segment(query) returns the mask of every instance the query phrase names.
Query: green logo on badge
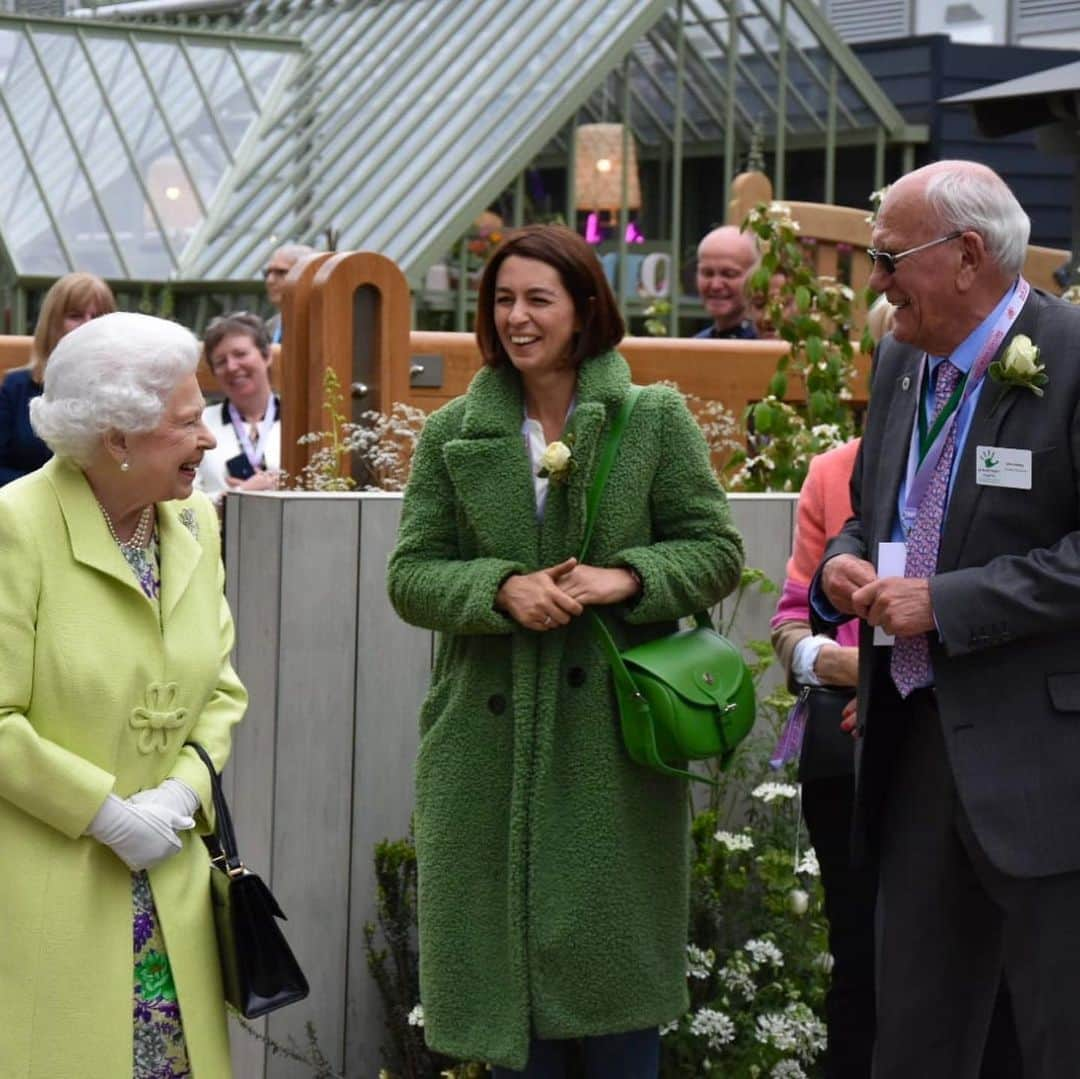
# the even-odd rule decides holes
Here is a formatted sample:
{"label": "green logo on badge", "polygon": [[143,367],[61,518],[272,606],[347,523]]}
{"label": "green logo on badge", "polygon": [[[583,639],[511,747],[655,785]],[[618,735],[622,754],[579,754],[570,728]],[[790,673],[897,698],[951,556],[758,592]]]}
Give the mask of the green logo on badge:
{"label": "green logo on badge", "polygon": [[992,450],[987,452],[983,455],[982,462],[983,467],[987,469],[995,469],[999,463]]}

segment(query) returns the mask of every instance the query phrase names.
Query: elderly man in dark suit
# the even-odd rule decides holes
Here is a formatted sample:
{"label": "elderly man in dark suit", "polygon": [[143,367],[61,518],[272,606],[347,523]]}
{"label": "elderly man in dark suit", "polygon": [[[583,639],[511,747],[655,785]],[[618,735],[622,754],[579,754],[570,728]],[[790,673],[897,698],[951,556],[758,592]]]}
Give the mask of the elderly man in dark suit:
{"label": "elderly man in dark suit", "polygon": [[852,480],[853,516],[828,546],[812,592],[816,613],[830,621],[852,613],[861,617],[857,835],[878,858],[878,1030],[874,1079],[966,1079],[976,1076],[995,993],[1003,970],[1012,992],[1026,1079],[1062,1079],[1080,1074],[1080,310],[1030,289],[1021,274],[1029,231],[1028,217],[996,173],[970,162],[939,162],[904,176],[887,193],[873,229],[873,286],[897,306],[894,328],[877,353],[868,423]]}

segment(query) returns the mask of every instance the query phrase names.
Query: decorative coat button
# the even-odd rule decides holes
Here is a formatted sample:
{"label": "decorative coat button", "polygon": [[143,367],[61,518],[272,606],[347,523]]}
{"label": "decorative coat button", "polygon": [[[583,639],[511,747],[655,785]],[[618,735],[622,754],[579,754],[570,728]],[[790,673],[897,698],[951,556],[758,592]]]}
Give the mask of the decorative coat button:
{"label": "decorative coat button", "polygon": [[494,694],[489,697],[487,704],[490,711],[495,715],[502,715],[506,709],[506,698],[501,694]]}
{"label": "decorative coat button", "polygon": [[167,748],[169,732],[183,727],[187,714],[187,708],[175,707],[179,689],[175,682],[165,683],[150,683],[145,692],[146,706],[134,708],[129,719],[131,727],[138,732],[137,749],[146,756],[155,751],[163,754]]}
{"label": "decorative coat button", "polygon": [[571,667],[567,674],[567,680],[569,685],[574,688],[578,688],[584,684],[586,680],[586,673],[584,669],[580,667]]}
{"label": "decorative coat button", "polygon": [[901,387],[903,391],[906,391],[910,388],[911,382],[910,376],[905,375],[901,382]]}

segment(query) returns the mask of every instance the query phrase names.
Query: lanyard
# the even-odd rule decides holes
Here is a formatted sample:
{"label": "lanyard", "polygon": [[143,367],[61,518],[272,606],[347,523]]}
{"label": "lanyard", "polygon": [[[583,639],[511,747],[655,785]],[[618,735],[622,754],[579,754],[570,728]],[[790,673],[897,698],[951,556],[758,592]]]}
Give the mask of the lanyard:
{"label": "lanyard", "polygon": [[[920,390],[920,406],[918,410],[919,450],[919,462],[924,459],[929,449],[934,443],[948,419],[958,408],[970,375],[970,370],[961,379],[935,419],[931,428],[927,432],[926,409],[922,407]],[[940,378],[940,366],[937,373]]]}
{"label": "lanyard", "polygon": [[[921,387],[917,405],[920,421],[920,455],[917,469],[908,487],[901,514],[901,522],[905,532],[909,531],[913,524],[919,507],[929,487],[932,477],[961,411],[981,381],[994,356],[1020,313],[1030,293],[1030,285],[1021,276],[1006,308],[998,318],[966,377],[945,406],[927,436],[925,450],[922,443],[923,405]],[[927,380],[929,359],[924,353],[919,386],[923,386]]]}
{"label": "lanyard", "polygon": [[267,439],[277,418],[276,400],[271,393],[264,416],[258,427],[259,435],[257,447],[252,445],[247,426],[233,403],[229,400],[228,409],[231,422],[239,444],[252,467],[257,470],[261,468],[265,453]]}

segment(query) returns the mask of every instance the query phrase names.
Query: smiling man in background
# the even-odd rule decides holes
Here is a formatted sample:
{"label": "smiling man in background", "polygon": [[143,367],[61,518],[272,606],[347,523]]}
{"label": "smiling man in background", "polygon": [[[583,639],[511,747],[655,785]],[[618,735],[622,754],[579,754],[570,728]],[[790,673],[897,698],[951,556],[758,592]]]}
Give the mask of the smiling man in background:
{"label": "smiling man in background", "polygon": [[713,323],[694,336],[701,338],[724,339],[752,339],[757,336],[752,322],[747,315],[747,301],[744,286],[746,277],[756,264],[758,257],[756,242],[751,234],[742,232],[736,226],[722,226],[710,231],[699,244],[697,266],[697,289],[706,311],[713,318]]}

